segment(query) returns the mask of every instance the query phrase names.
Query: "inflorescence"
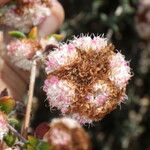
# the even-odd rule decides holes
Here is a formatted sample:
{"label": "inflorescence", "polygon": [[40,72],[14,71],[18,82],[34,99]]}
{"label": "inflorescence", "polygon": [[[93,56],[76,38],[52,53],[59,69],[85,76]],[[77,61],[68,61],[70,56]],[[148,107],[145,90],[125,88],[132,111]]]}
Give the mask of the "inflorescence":
{"label": "inflorescence", "polygon": [[19,30],[19,31],[26,32],[26,33],[30,31],[30,30],[33,26],[37,26],[41,23],[42,23],[45,18],[51,15],[51,4],[50,0],[35,0],[37,1],[29,0],[22,0],[24,1],[19,1],[20,4],[18,5],[15,3],[13,3],[9,5],[5,6],[2,8],[1,9],[2,14],[0,17],[0,24],[2,24],[6,25],[10,27],[12,27]]}
{"label": "inflorescence", "polygon": [[92,123],[93,121],[97,121],[101,119],[107,114],[116,108],[117,105],[119,104],[127,97],[125,93],[127,84],[129,79],[131,78],[131,74],[129,64],[125,59],[123,55],[119,51],[115,52],[115,47],[111,43],[109,44],[107,39],[99,36],[95,36],[92,38],[89,36],[83,36],[77,37],[67,43],[60,44],[58,48],[48,54],[46,64],[46,72],[48,76],[46,80],[43,88],[46,93],[48,101],[51,108],[55,107],[61,111],[62,115],[71,117],[77,120],[82,124],[88,123]]}
{"label": "inflorescence", "polygon": [[48,142],[51,146],[52,150],[81,150],[90,150],[90,139],[88,135],[85,131],[75,120],[68,118],[56,118],[58,119],[53,119],[51,123],[50,124],[50,128],[48,132],[44,135],[43,139]]}
{"label": "inflorescence", "polygon": [[35,55],[39,55],[45,50],[47,46],[52,44],[57,45],[57,42],[55,38],[53,37],[49,37],[51,38],[42,38],[38,40],[32,39],[26,39],[28,38],[20,39],[16,39],[11,41],[7,46],[7,53],[10,58],[11,62],[16,66],[25,70],[30,70],[32,65],[32,59]]}

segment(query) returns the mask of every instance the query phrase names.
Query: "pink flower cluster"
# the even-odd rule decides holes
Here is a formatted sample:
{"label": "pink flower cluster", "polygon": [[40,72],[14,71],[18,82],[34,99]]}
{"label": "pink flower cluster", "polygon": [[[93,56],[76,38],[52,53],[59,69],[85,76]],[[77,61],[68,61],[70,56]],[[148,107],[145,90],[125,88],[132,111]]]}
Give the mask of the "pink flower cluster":
{"label": "pink flower cluster", "polygon": [[126,96],[125,89],[129,79],[131,78],[131,74],[129,64],[124,58],[124,56],[119,52],[115,53],[113,45],[108,43],[107,39],[99,36],[92,38],[89,36],[83,36],[79,37],[76,37],[67,44],[62,44],[47,56],[46,67],[46,72],[48,75],[48,79],[46,79],[44,86],[44,91],[46,92],[47,98],[51,107],[56,107],[61,111],[63,115],[68,115],[77,120],[83,124],[87,123],[91,123],[102,118],[111,111],[117,107],[115,106],[121,103]]}
{"label": "pink flower cluster", "polygon": [[46,70],[47,74],[48,74],[56,70],[57,69],[58,69],[64,65],[66,65],[74,61],[74,58],[75,60],[78,56],[78,54],[75,47],[72,43],[68,43],[70,44],[63,44],[57,49],[54,50],[56,51],[51,52],[49,56],[48,54],[47,60],[48,59],[46,62]]}
{"label": "pink flower cluster", "polygon": [[28,59],[34,52],[33,43],[26,40],[14,40],[16,41],[12,41],[7,47],[7,52],[10,57],[12,63],[16,65],[17,67],[22,68],[25,70],[30,70],[32,63],[32,61]]}
{"label": "pink flower cluster", "polygon": [[52,144],[56,144],[57,146],[57,144],[62,145],[67,145],[71,140],[71,138],[69,134],[65,133],[65,132],[58,129],[53,129],[55,130],[52,130],[51,134],[51,138],[50,136],[52,143]]}
{"label": "pink flower cluster", "polygon": [[51,146],[52,150],[58,150],[62,149],[69,150],[75,149],[88,150],[90,149],[90,146],[89,137],[82,127],[74,120],[69,118],[65,118],[66,117],[62,118],[53,119],[51,123],[50,124],[50,128],[48,132],[44,135],[43,139],[48,142]]}
{"label": "pink flower cluster", "polygon": [[87,99],[92,103],[96,105],[102,106],[106,101],[108,98],[110,93],[110,89],[108,85],[104,81],[100,80],[98,82],[93,85],[93,90],[95,94],[90,94],[90,92],[88,96],[87,94]]}
{"label": "pink flower cluster", "polygon": [[88,52],[89,50],[96,51],[98,52],[99,50],[107,46],[108,43],[106,38],[100,38],[99,36],[95,36],[92,40],[90,36],[82,36],[80,37],[74,37],[74,38],[71,42],[75,47],[81,50],[86,51]]}
{"label": "pink flower cluster", "polygon": [[[51,15],[51,11],[50,8],[43,3],[41,3],[41,0],[37,1],[33,1],[35,2],[31,4],[33,5],[27,6],[22,6],[21,11],[20,8],[16,5],[14,5],[14,4],[8,7],[5,7],[5,9],[3,11],[2,17],[0,19],[1,19],[1,23],[19,30],[19,31],[26,32],[26,33],[34,26],[36,26],[40,24],[46,17]],[[25,3],[30,1],[24,1]],[[31,2],[33,2],[32,0]]]}
{"label": "pink flower cluster", "polygon": [[110,64],[110,72],[109,79],[115,83],[119,88],[122,88],[126,86],[128,82],[128,81],[131,77],[129,64],[126,60],[125,62],[124,56],[120,53],[118,52],[116,55],[112,56],[109,62]]}
{"label": "pink flower cluster", "polygon": [[16,66],[25,70],[30,70],[32,65],[32,60],[31,60],[33,56],[39,52],[40,53],[45,50],[46,46],[51,44],[56,45],[57,45],[57,42],[55,38],[53,37],[49,38],[41,38],[40,40],[24,39],[17,39],[10,42],[7,46],[7,53],[10,58],[11,62]]}
{"label": "pink flower cluster", "polygon": [[56,107],[62,111],[62,113],[65,113],[67,109],[71,103],[72,97],[75,96],[75,89],[72,84],[64,80],[60,80],[55,76],[51,77],[51,78],[46,80],[45,83],[44,88],[44,92],[45,90],[47,94],[47,98],[50,100],[49,103],[52,108],[55,107]]}

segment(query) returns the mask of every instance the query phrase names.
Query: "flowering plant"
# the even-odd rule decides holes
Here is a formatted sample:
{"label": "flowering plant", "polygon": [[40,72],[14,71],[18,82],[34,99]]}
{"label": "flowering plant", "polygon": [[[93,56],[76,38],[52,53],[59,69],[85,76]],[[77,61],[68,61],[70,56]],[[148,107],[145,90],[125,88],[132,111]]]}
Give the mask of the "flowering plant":
{"label": "flowering plant", "polygon": [[[1,19],[0,24],[16,29],[8,32],[13,38],[7,41],[6,49],[7,57],[14,66],[31,73],[28,93],[27,102],[16,102],[9,94],[6,89],[1,92],[0,105],[0,145],[2,149],[6,148],[20,150],[18,149],[35,150],[79,150],[91,150],[91,144],[89,136],[82,127],[81,125],[89,124],[93,124],[94,121],[98,121],[102,119],[119,105],[127,99],[126,91],[126,87],[131,77],[131,70],[129,66],[129,62],[125,60],[124,56],[120,51],[116,50],[115,46],[110,42],[108,37],[92,35],[91,36],[87,35],[76,36],[67,42],[60,42],[63,40],[64,36],[60,34],[52,34],[44,36],[39,35],[39,26],[45,19],[47,17],[51,15],[51,0],[24,0],[20,1],[14,1],[2,9]],[[41,73],[40,70],[44,70],[47,77],[46,78],[43,84],[43,90],[46,94],[50,109],[55,108],[59,110],[62,117],[57,119],[53,119],[50,123],[45,122],[40,124],[35,130],[30,127],[31,115],[31,110],[37,106],[31,105],[35,102],[33,97],[36,77]]]}

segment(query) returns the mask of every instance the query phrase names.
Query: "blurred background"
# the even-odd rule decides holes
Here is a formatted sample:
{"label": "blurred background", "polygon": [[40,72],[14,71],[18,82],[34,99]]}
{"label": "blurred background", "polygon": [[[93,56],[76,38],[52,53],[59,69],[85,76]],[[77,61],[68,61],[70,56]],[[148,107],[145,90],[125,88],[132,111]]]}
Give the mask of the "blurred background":
{"label": "blurred background", "polygon": [[[92,142],[92,150],[150,150],[150,58],[150,0],[146,0],[149,5],[144,5],[138,0],[62,0],[60,1],[64,8],[66,16],[64,24],[61,28],[60,32],[66,35],[66,39],[82,33],[91,35],[93,33],[97,35],[102,35],[106,36],[111,39],[115,46],[117,50],[121,51],[130,62],[131,67],[133,76],[127,88],[127,92],[128,98],[125,102],[114,111],[108,115],[102,120],[93,124],[92,126],[85,126],[85,128],[90,135]],[[46,94],[39,90],[39,86],[43,86],[43,80],[39,77],[36,84],[38,85],[36,91],[36,96],[38,96],[39,102],[39,106],[37,110],[35,115],[37,116],[33,122],[33,127],[35,127],[41,122],[46,121],[59,116],[58,112],[49,108],[47,102],[43,104],[43,100]],[[146,25],[142,28],[139,27],[142,22],[149,24],[146,27]],[[141,29],[143,31],[138,31]],[[149,36],[146,35],[149,33]],[[143,35],[145,31],[145,35]]]}

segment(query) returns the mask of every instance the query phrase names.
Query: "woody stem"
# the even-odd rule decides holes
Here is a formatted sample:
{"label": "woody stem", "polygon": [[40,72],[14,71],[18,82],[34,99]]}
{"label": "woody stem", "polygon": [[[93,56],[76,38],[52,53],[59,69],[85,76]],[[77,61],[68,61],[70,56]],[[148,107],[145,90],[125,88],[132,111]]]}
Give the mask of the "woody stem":
{"label": "woody stem", "polygon": [[33,97],[34,89],[36,74],[36,64],[37,66],[35,58],[32,63],[31,73],[30,78],[29,93],[29,95],[27,105],[26,111],[24,124],[23,129],[23,136],[26,137],[28,132],[30,120],[32,105]]}

